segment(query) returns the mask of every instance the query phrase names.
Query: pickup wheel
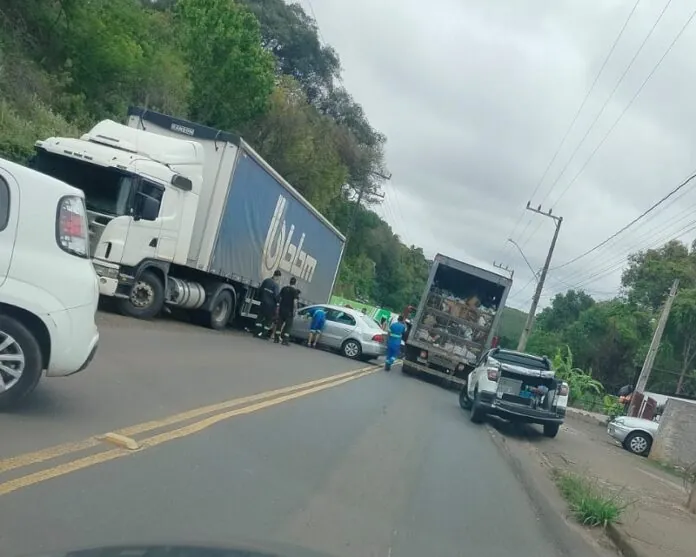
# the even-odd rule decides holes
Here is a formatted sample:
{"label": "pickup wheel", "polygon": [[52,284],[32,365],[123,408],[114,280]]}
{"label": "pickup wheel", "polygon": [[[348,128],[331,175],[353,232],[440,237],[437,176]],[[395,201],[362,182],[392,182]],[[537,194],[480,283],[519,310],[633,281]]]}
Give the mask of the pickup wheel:
{"label": "pickup wheel", "polygon": [[477,424],[482,423],[485,419],[485,413],[482,409],[480,403],[480,398],[477,390],[474,395],[474,399],[471,404],[470,409],[470,421]]}
{"label": "pickup wheel", "polygon": [[468,395],[467,388],[465,385],[460,391],[459,396],[459,403],[461,408],[465,410],[471,410],[472,402]]}
{"label": "pickup wheel", "polygon": [[164,306],[165,294],[164,286],[161,280],[153,271],[145,270],[139,276],[130,293],[129,298],[119,300],[119,307],[121,312],[125,315],[140,319],[151,319],[158,315]]}
{"label": "pickup wheel", "polygon": [[6,409],[18,403],[35,389],[42,375],[42,358],[40,346],[34,335],[20,322],[10,316],[0,316],[0,409]]}
{"label": "pickup wheel", "polygon": [[549,424],[543,424],[543,432],[544,436],[551,438],[555,438],[558,433],[560,428],[560,424],[556,423]]}

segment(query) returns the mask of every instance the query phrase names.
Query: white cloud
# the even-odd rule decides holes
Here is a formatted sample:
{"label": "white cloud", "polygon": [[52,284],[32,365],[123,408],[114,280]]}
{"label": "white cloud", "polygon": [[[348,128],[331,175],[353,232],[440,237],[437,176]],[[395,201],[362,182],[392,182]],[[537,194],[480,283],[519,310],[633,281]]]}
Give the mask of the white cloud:
{"label": "white cloud", "polygon": [[[528,306],[534,284],[521,291],[532,276],[521,256],[506,240],[517,221],[514,236],[535,268],[542,266],[553,230],[550,219],[524,212],[524,206],[541,177],[635,1],[631,0],[542,1],[431,0],[427,3],[408,0],[301,1],[316,17],[324,40],[335,47],[342,60],[344,84],[365,109],[373,125],[388,136],[386,155],[393,182],[386,186],[386,202],[377,210],[407,242],[422,246],[429,256],[439,251],[477,264],[501,261],[516,268],[511,305]],[[577,146],[662,10],[665,3],[641,2],[561,152],[532,201],[565,217],[553,264],[566,262],[604,239],[646,209],[696,168],[696,85],[691,54],[696,46],[696,21],[689,27],[592,160],[585,164],[695,8],[689,0],[674,0],[582,146]],[[650,247],[686,232],[682,239],[691,242],[696,232],[689,229],[696,196],[689,190],[654,216],[595,253],[550,274],[543,301],[570,286],[581,286],[603,298],[618,288],[623,260],[630,251]],[[582,168],[582,172],[559,201],[559,196]],[[557,178],[576,148],[564,174]]]}

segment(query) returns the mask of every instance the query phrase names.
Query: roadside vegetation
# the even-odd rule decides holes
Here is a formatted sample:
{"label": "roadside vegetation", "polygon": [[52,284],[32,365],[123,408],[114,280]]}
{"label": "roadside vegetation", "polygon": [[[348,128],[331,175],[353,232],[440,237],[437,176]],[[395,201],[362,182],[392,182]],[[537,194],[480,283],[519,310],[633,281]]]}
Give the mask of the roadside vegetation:
{"label": "roadside vegetation", "polygon": [[[247,141],[345,234],[353,225],[335,293],[399,310],[418,299],[430,268],[421,248],[405,245],[386,223],[372,211],[384,186],[386,137],[371,125],[364,111],[342,84],[340,58],[334,49],[320,41],[317,23],[298,5],[281,0],[4,0],[0,6],[0,156],[23,163],[32,155],[34,141],[56,135],[77,136],[105,117],[123,122],[128,105],[137,105],[242,134]],[[363,191],[363,206],[356,211],[355,199]]]}
{"label": "roadside vegetation", "polygon": [[562,496],[566,501],[575,519],[582,524],[589,527],[605,527],[618,521],[628,505],[617,495],[608,494],[595,482],[581,475],[566,471],[554,470],[554,479]]}

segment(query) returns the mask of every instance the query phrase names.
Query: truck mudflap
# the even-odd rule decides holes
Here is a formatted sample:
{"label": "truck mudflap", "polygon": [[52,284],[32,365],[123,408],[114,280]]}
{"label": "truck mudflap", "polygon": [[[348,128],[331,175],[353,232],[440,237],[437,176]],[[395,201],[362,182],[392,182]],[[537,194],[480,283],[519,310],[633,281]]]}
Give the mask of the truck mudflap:
{"label": "truck mudflap", "polygon": [[418,373],[423,373],[443,379],[445,382],[449,381],[449,386],[460,388],[466,386],[467,382],[466,379],[461,378],[439,371],[418,363],[404,359],[402,366],[402,371],[405,373],[409,373],[413,374]]}

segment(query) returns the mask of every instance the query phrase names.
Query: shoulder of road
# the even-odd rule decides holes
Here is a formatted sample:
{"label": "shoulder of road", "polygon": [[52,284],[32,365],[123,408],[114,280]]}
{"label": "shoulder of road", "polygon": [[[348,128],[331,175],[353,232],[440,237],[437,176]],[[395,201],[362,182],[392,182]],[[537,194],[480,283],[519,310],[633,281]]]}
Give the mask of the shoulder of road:
{"label": "shoulder of road", "polygon": [[557,439],[547,439],[528,431],[518,434],[505,430],[503,436],[493,430],[494,438],[518,465],[523,479],[532,493],[537,493],[562,516],[569,514],[551,478],[559,472],[571,473],[585,478],[625,507],[618,523],[609,525],[603,529],[578,529],[571,517],[566,521],[598,549],[615,549],[626,557],[647,557],[659,554],[663,557],[693,557],[696,546],[696,517],[685,508],[688,493],[682,479],[647,460],[629,453],[606,435],[606,417],[591,413],[569,409],[567,421]]}

